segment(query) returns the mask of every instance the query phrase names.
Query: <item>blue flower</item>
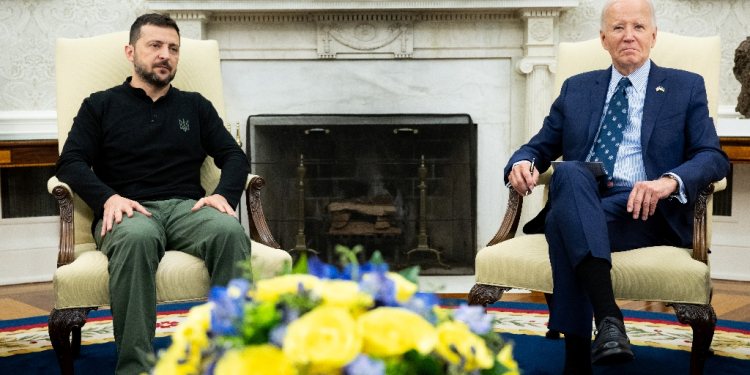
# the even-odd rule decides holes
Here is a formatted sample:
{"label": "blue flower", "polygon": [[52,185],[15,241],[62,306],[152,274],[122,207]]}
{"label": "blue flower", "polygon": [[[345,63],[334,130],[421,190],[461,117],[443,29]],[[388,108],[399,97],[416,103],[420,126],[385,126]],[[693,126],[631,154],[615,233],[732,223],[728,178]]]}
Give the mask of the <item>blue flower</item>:
{"label": "blue flower", "polygon": [[211,330],[218,334],[238,334],[234,324],[241,324],[243,313],[243,308],[249,287],[249,283],[243,279],[232,279],[226,287],[220,287],[216,286],[211,289],[209,296],[209,302],[213,302],[214,306],[211,312]]}
{"label": "blue flower", "polygon": [[287,324],[280,324],[271,329],[269,336],[269,342],[277,347],[282,348],[283,346],[284,337],[286,336],[287,328]]}
{"label": "blue flower", "polygon": [[458,321],[460,321],[468,325],[469,329],[474,333],[480,335],[488,333],[491,329],[493,318],[491,314],[486,314],[482,306],[469,306],[465,304],[461,304],[454,312],[454,318]]}
{"label": "blue flower", "polygon": [[310,256],[307,261],[308,273],[321,279],[338,279],[341,277],[338,269],[334,266],[324,263],[316,256]]}
{"label": "blue flower", "polygon": [[399,306],[396,296],[396,289],[395,282],[387,277],[385,273],[375,272],[371,272],[364,276],[359,282],[360,290],[368,294],[373,298],[376,307],[383,306]]}
{"label": "blue flower", "polygon": [[359,354],[354,360],[344,367],[344,374],[349,375],[385,375],[385,363],[380,360],[375,360],[364,354]]}
{"label": "blue flower", "polygon": [[403,307],[420,315],[432,324],[436,323],[437,319],[433,310],[433,306],[440,304],[440,299],[435,294],[429,293],[421,293],[417,292],[401,307]]}

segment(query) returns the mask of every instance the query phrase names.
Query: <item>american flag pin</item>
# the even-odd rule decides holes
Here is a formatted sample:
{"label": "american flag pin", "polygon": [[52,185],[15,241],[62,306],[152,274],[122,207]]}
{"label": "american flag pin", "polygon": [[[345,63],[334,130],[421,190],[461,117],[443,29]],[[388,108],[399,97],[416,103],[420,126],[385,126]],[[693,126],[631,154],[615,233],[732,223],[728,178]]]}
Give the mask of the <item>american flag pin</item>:
{"label": "american flag pin", "polygon": [[665,92],[665,90],[662,86],[658,86],[657,88],[656,86],[656,91],[659,92],[659,91],[661,92]]}

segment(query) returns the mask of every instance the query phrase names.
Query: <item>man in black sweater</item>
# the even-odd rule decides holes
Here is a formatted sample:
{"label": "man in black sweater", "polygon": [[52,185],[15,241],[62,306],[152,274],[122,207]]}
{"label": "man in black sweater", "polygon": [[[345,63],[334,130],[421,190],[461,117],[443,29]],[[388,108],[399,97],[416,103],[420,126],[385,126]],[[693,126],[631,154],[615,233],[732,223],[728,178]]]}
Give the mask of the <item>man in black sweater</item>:
{"label": "man in black sweater", "polygon": [[[234,210],[240,198],[249,170],[247,158],[226,129],[211,103],[198,93],[183,92],[170,85],[177,68],[180,44],[179,29],[173,20],[163,15],[148,14],[138,18],[131,27],[129,45],[125,46],[125,56],[133,65],[133,75],[121,85],[92,95],[84,101],[74,122],[57,164],[56,177],[68,184],[92,209],[96,216],[92,230],[98,248],[108,257],[109,287],[115,339],[118,351],[117,374],[138,374],[150,371],[156,320],[156,269],[166,249],[183,251],[204,260],[213,285],[224,285],[239,273],[235,264],[250,257],[251,243],[238,221]],[[220,182],[212,195],[206,197],[200,181],[200,168],[208,154],[222,171]]]}

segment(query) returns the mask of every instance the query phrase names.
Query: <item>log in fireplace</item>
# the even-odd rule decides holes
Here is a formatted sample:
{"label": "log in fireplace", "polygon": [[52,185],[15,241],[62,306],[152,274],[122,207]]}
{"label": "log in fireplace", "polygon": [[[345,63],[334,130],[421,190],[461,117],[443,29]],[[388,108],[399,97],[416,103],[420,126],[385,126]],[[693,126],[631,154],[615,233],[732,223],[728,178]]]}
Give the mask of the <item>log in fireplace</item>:
{"label": "log in fireplace", "polygon": [[262,176],[266,181],[263,197],[264,210],[269,227],[281,246],[295,254],[302,251],[315,251],[325,261],[336,264],[335,245],[364,246],[363,260],[379,249],[393,270],[420,264],[423,274],[473,274],[476,243],[476,125],[467,114],[434,115],[396,114],[391,115],[254,115],[247,119],[247,152],[254,173]]}

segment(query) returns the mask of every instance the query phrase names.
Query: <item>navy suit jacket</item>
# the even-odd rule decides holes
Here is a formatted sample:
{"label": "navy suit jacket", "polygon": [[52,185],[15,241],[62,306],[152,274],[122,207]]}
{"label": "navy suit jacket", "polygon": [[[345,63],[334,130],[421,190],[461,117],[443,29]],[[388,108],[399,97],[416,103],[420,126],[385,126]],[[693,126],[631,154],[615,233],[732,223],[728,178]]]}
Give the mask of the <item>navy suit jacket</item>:
{"label": "navy suit jacket", "polygon": [[[729,162],[727,156],[720,147],[714,124],[709,116],[704,81],[700,75],[680,70],[659,67],[652,62],[647,86],[643,112],[641,135],[642,154],[647,178],[653,181],[668,172],[673,172],[682,178],[688,201],[686,205],[674,200],[659,200],[658,207],[685,247],[692,247],[693,217],[694,203],[699,191],[710,183],[724,178],[729,170]],[[610,69],[588,72],[571,77],[564,82],[559,96],[554,102],[538,134],[513,154],[504,171],[506,183],[513,164],[522,160],[536,159],[536,166],[541,174],[548,169],[551,162],[562,156],[563,160],[585,161],[589,153],[601,120],[611,75]]]}

